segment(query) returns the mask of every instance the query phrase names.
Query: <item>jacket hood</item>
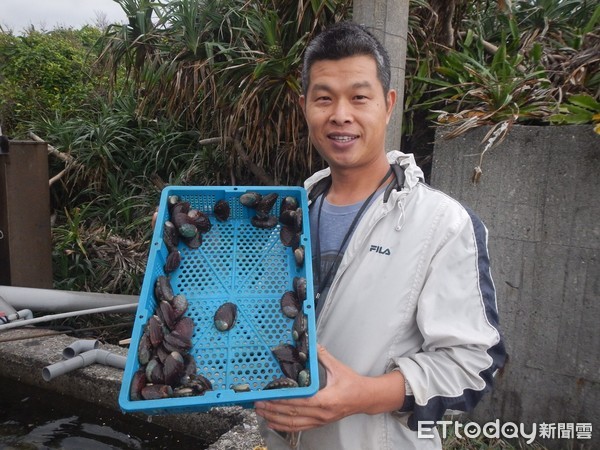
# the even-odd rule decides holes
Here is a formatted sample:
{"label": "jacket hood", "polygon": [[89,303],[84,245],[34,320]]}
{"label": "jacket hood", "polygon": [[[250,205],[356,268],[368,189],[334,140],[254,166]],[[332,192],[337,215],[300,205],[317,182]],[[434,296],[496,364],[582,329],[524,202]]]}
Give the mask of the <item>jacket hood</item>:
{"label": "jacket hood", "polygon": [[[406,154],[399,151],[391,151],[386,154],[389,164],[399,164],[404,170],[405,177],[404,188],[410,190],[416,186],[418,182],[424,180],[424,175],[422,171],[416,163],[413,154]],[[320,180],[330,175],[331,171],[329,167],[328,167],[315,173],[304,182],[304,188],[308,191]]]}

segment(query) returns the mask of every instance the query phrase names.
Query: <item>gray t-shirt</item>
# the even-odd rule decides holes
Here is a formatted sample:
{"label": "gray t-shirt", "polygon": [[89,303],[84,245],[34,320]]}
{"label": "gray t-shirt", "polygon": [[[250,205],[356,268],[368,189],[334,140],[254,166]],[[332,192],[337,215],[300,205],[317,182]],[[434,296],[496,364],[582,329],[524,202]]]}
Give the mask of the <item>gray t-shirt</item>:
{"label": "gray t-shirt", "polygon": [[[352,236],[349,236],[343,248],[340,247],[356,215],[363,205],[363,201],[350,205],[338,206],[330,203],[321,195],[314,202],[310,210],[310,224],[312,245],[314,288],[315,296],[319,293],[320,284],[324,281],[331,269],[331,274],[326,284],[322,286],[319,298],[316,302],[316,315],[318,316],[347,246]],[[319,261],[317,241],[320,247],[320,268]],[[318,219],[319,209],[321,207],[320,225]],[[371,201],[377,197],[376,194]]]}

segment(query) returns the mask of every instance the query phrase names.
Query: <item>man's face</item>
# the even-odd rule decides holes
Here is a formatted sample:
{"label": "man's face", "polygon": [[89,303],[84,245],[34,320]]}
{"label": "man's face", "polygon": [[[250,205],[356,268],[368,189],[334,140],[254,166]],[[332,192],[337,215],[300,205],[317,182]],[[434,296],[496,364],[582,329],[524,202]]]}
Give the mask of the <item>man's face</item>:
{"label": "man's face", "polygon": [[391,90],[385,95],[377,74],[376,63],[372,57],[362,55],[336,60],[323,60],[314,63],[310,70],[310,83],[306,95],[299,99],[304,111],[312,142],[322,156],[333,170],[340,169],[364,168],[385,153],[385,132],[396,98],[396,92]]}

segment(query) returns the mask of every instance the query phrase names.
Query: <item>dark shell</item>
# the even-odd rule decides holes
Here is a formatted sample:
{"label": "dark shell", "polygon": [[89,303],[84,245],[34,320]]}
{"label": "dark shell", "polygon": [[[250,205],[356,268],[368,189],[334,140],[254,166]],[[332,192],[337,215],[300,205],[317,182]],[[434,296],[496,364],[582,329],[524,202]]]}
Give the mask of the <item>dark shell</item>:
{"label": "dark shell", "polygon": [[182,237],[182,239],[189,248],[194,249],[198,249],[202,244],[203,240],[202,235],[200,231],[196,231],[194,235],[190,238],[188,238]]}
{"label": "dark shell", "polygon": [[267,229],[273,228],[278,225],[278,220],[275,216],[271,215],[264,217],[266,218],[260,218],[258,215],[251,218],[251,222],[256,228]]}
{"label": "dark shell", "polygon": [[173,307],[174,319],[178,320],[184,315],[188,308],[189,304],[187,299],[184,294],[177,294],[173,299],[171,303]]}
{"label": "dark shell", "polygon": [[300,302],[302,302],[306,299],[307,293],[307,282],[306,278],[302,277],[294,277],[293,282],[293,288]]}
{"label": "dark shell", "polygon": [[173,389],[173,397],[181,398],[194,396],[198,395],[202,395],[197,393],[196,393],[192,387],[188,387],[188,386],[183,385],[177,387]]}
{"label": "dark shell", "polygon": [[282,377],[269,382],[263,389],[265,390],[285,388],[289,388],[298,387],[298,383],[294,380],[286,377]]}
{"label": "dark shell", "polygon": [[178,227],[178,231],[182,239],[186,240],[186,244],[191,247],[187,240],[190,240],[194,238],[199,232],[195,225],[189,223],[185,223]]}
{"label": "dark shell", "polygon": [[217,220],[224,222],[229,218],[230,214],[230,205],[226,200],[222,199],[215,203],[214,208],[214,214]]}
{"label": "dark shell", "polygon": [[290,227],[286,225],[283,225],[280,230],[280,240],[284,246],[294,248],[298,247],[300,240],[300,234]]}
{"label": "dark shell", "polygon": [[297,315],[292,325],[292,336],[294,341],[298,341],[302,336],[306,334],[308,327],[308,320],[306,315],[302,313]]}
{"label": "dark shell", "polygon": [[205,392],[213,389],[212,384],[207,378],[199,374],[194,374],[184,378],[182,381],[182,392],[185,392],[185,396],[201,395]]}
{"label": "dark shell", "polygon": [[164,378],[164,383],[173,386],[179,384],[179,381],[185,372],[185,365],[183,356],[178,352],[171,352],[166,358],[163,366]]}
{"label": "dark shell", "polygon": [[138,345],[138,360],[140,365],[144,365],[148,363],[152,357],[153,351],[153,346],[152,346],[149,334],[149,330],[147,327],[142,335],[140,341]]}
{"label": "dark shell", "polygon": [[197,366],[195,358],[190,354],[189,353],[184,355],[184,374],[189,376],[194,375],[195,375],[197,370]]}
{"label": "dark shell", "polygon": [[164,338],[163,324],[157,315],[153,315],[148,321],[147,326],[147,330],[152,347],[156,347],[162,343]]}
{"label": "dark shell", "polygon": [[173,390],[171,386],[164,384],[147,384],[141,391],[141,397],[146,400],[159,399],[168,398],[173,396]]}
{"label": "dark shell", "polygon": [[277,193],[271,193],[262,197],[262,199],[258,202],[255,205],[256,214],[259,219],[266,219],[270,214],[271,210],[275,204],[279,196]]}
{"label": "dark shell", "polygon": [[310,372],[308,369],[304,369],[299,372],[297,379],[298,381],[298,385],[301,387],[306,387],[310,385],[311,380],[310,376]]}
{"label": "dark shell", "polygon": [[184,224],[193,224],[193,220],[189,215],[188,217],[188,212],[180,211],[175,211],[175,209],[171,215],[170,220],[175,226],[177,228]]}
{"label": "dark shell", "polygon": [[173,331],[165,335],[164,338],[163,344],[166,349],[171,352],[175,351],[177,352],[184,353],[190,350],[192,346],[191,340],[177,331]]}
{"label": "dark shell", "polygon": [[170,208],[170,217],[173,222],[173,220],[174,216],[181,213],[186,214],[188,213],[191,208],[191,206],[189,202],[185,201],[180,201],[176,203]]}
{"label": "dark shell", "polygon": [[286,317],[295,318],[298,314],[301,308],[301,304],[295,292],[293,291],[286,291],[283,295],[280,300],[280,306],[283,313]]}
{"label": "dark shell", "polygon": [[298,232],[302,232],[303,214],[302,210],[303,209],[299,208],[295,210],[287,210],[282,212],[279,217],[279,221],[284,225],[290,227],[293,231]]}
{"label": "dark shell", "polygon": [[301,362],[298,351],[296,347],[290,344],[281,344],[271,349],[271,350],[276,358],[279,362],[286,362],[290,363]]}
{"label": "dark shell", "polygon": [[213,388],[212,384],[209,379],[204,376],[200,374],[197,374],[191,377],[190,378],[190,383],[193,385],[199,386],[205,390],[212,390]]}
{"label": "dark shell", "polygon": [[308,335],[304,333],[296,342],[296,347],[298,351],[298,356],[301,362],[305,362],[307,360],[308,356]]}
{"label": "dark shell", "polygon": [[162,344],[157,347],[155,352],[156,356],[160,362],[164,364],[165,361],[170,352],[165,349],[164,344]]}
{"label": "dark shell", "polygon": [[212,384],[208,378],[203,375],[197,374],[193,374],[188,376],[184,376],[181,381],[182,386],[192,388],[196,391],[195,395],[199,395],[207,391],[212,391]]}
{"label": "dark shell", "polygon": [[172,195],[168,197],[167,202],[167,206],[169,214],[169,217],[172,216],[174,208],[178,205],[181,201],[179,197],[175,195]]}
{"label": "dark shell", "polygon": [[203,212],[196,209],[192,209],[187,213],[190,218],[200,233],[207,233],[212,228],[212,224],[208,215]]}
{"label": "dark shell", "polygon": [[164,384],[164,377],[163,364],[157,359],[152,359],[146,366],[145,372],[146,378],[149,383]]}
{"label": "dark shell", "polygon": [[165,301],[172,302],[174,295],[173,290],[171,285],[169,277],[160,275],[155,282],[154,290],[155,298],[157,302]]}
{"label": "dark shell", "polygon": [[302,267],[304,263],[305,257],[305,250],[304,246],[301,245],[294,249],[294,256],[296,264],[298,267]]}
{"label": "dark shell", "polygon": [[231,329],[235,324],[237,317],[237,305],[230,302],[222,304],[215,313],[214,318],[214,323],[216,328],[221,331],[226,331]]}
{"label": "dark shell", "polygon": [[172,272],[176,270],[180,266],[181,262],[181,255],[178,250],[174,250],[169,252],[164,266],[164,270],[167,274]]}
{"label": "dark shell", "polygon": [[287,226],[291,228],[295,228],[296,226],[296,214],[294,210],[285,210],[281,212],[279,216],[279,220],[282,224]]}
{"label": "dark shell", "polygon": [[295,210],[295,218],[296,220],[295,227],[298,232],[301,232],[303,227],[303,212],[302,208],[299,208]]}
{"label": "dark shell", "polygon": [[290,362],[284,361],[280,363],[280,368],[285,376],[293,380],[297,380],[299,373],[305,368],[303,363],[297,362]]}
{"label": "dark shell", "polygon": [[254,208],[258,202],[262,199],[262,195],[256,192],[247,192],[241,195],[239,200],[242,205],[250,208]]}
{"label": "dark shell", "polygon": [[280,214],[284,212],[285,211],[292,211],[297,209],[298,207],[298,202],[295,197],[289,196],[285,196],[282,200],[280,207]]}
{"label": "dark shell", "polygon": [[169,329],[173,329],[175,325],[176,321],[175,311],[174,310],[172,304],[166,301],[160,301],[159,308],[157,312],[162,321]]}
{"label": "dark shell", "polygon": [[179,234],[175,225],[170,221],[165,221],[163,228],[163,240],[169,252],[176,251],[178,246],[179,240]]}
{"label": "dark shell", "polygon": [[195,325],[193,320],[189,317],[182,317],[176,324],[173,330],[178,333],[178,335],[185,339],[189,339],[193,336],[194,330]]}
{"label": "dark shell", "polygon": [[167,199],[167,203],[169,211],[170,212],[175,205],[180,202],[180,200],[179,196],[175,195],[170,195]]}
{"label": "dark shell", "polygon": [[146,386],[146,377],[145,370],[139,369],[133,375],[131,384],[130,389],[130,400],[134,401],[142,399],[141,393],[142,389]]}

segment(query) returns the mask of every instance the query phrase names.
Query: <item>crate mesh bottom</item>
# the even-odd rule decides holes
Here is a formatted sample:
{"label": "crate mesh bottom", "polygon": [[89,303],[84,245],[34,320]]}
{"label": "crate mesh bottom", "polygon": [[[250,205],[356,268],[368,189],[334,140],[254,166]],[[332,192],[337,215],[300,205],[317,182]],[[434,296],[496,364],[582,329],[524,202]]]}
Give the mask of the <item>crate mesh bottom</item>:
{"label": "crate mesh bottom", "polygon": [[[203,242],[199,249],[192,249],[180,242],[179,249],[182,255],[182,265],[171,275],[174,292],[184,294],[190,304],[187,314],[195,323],[195,332],[192,338],[193,346],[191,352],[199,363],[198,371],[212,381],[214,389],[227,389],[236,384],[248,383],[253,390],[261,389],[271,380],[281,376],[281,370],[270,349],[282,343],[292,343],[291,330],[292,320],[282,314],[279,301],[284,292],[290,289],[291,274],[289,270],[290,249],[282,246],[279,235],[280,225],[270,229],[260,229],[253,226],[248,220],[235,218],[243,213],[243,209],[237,207],[238,202],[231,202],[232,218],[225,222],[218,222],[211,217],[213,225],[210,231],[203,235]],[[235,326],[226,332],[217,331],[212,319],[217,308],[225,302],[234,302],[238,308],[238,317]],[[209,212],[215,200],[210,196],[182,196],[183,200],[189,201],[192,206]],[[163,258],[157,258],[156,272],[161,272],[167,255],[163,251]]]}
{"label": "crate mesh bottom", "polygon": [[[175,194],[195,208],[210,215],[212,229],[204,234],[201,246],[193,250],[181,241],[178,246],[182,259],[180,267],[169,275],[174,294],[184,294],[190,304],[186,315],[193,319],[195,326],[190,353],[196,361],[197,371],[212,382],[214,390],[202,396],[189,398],[129,401],[127,391],[132,375],[139,366],[136,354],[128,359],[120,400],[121,407],[129,411],[144,411],[154,413],[203,411],[212,406],[235,404],[247,406],[257,399],[293,397],[310,395],[318,390],[317,383],[313,381],[309,387],[285,389],[281,392],[261,390],[272,380],[282,376],[279,364],[272,353],[272,348],[283,343],[293,343],[291,332],[293,320],[283,315],[279,303],[284,292],[292,289],[293,276],[306,276],[310,297],[312,293],[312,273],[308,267],[297,268],[292,249],[283,246],[280,240],[280,224],[271,229],[260,229],[253,226],[250,220],[252,212],[239,203],[240,189],[190,189],[173,187],[164,189],[157,224],[167,220],[166,202],[167,194]],[[145,324],[156,308],[152,287],[157,277],[164,274],[164,266],[168,253],[163,241],[161,236],[154,239],[149,258],[132,339],[132,350],[136,350]],[[237,322],[230,330],[223,332],[216,329],[213,320],[215,312],[225,302],[235,303],[238,309]],[[311,301],[306,301],[305,306],[309,319],[309,361],[307,365],[313,378],[317,378],[316,365],[316,340],[314,336],[314,315]],[[223,198],[227,199],[231,209],[230,218],[224,222],[217,221],[212,213],[215,202]],[[276,188],[279,192],[279,198],[271,213],[278,215],[282,197],[293,194],[306,208],[306,196],[296,188]],[[229,389],[238,384],[248,384],[252,392],[234,393]],[[303,245],[310,247],[307,229]],[[306,251],[310,262],[310,248]]]}

